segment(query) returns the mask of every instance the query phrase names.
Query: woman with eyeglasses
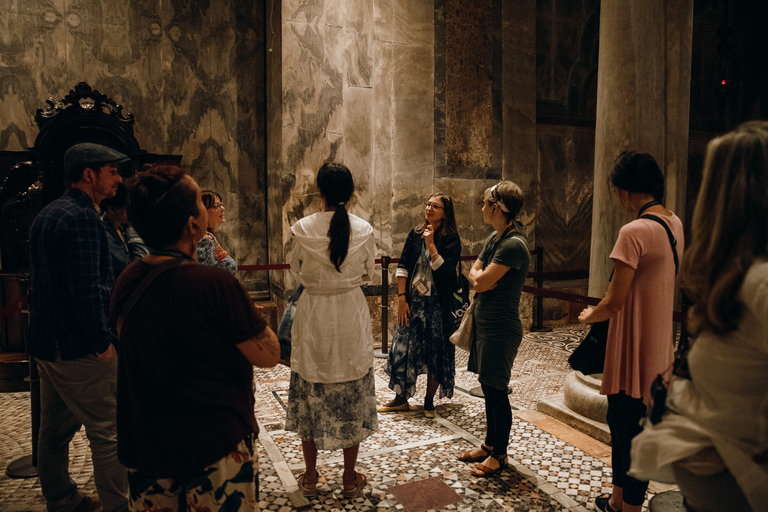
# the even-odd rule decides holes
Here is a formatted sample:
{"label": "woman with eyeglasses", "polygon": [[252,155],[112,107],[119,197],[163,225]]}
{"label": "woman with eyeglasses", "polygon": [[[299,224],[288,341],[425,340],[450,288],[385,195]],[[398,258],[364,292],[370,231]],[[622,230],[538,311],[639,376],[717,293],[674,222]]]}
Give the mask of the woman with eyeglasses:
{"label": "woman with eyeglasses", "polygon": [[453,286],[457,278],[457,267],[460,261],[461,243],[457,230],[452,200],[446,194],[437,193],[430,196],[425,205],[425,215],[421,223],[408,234],[396,272],[398,283],[398,321],[388,358],[387,371],[390,376],[389,386],[397,395],[388,405],[378,407],[378,412],[407,411],[410,407],[408,401],[416,392],[416,383],[419,375],[427,373],[427,387],[424,402],[424,415],[428,418],[435,418],[437,414],[434,402],[435,393],[440,389],[440,398],[453,396],[455,368],[455,347],[448,339],[455,329],[450,309]]}
{"label": "woman with eyeglasses", "polygon": [[225,220],[224,213],[225,209],[220,195],[212,190],[204,190],[202,193],[202,199],[203,203],[206,208],[208,221],[207,231],[205,235],[198,244],[197,253],[199,263],[205,265],[218,266],[228,271],[234,275],[237,271],[237,265],[235,261],[222,247],[219,243],[215,235],[216,230],[223,224]]}
{"label": "woman with eyeglasses", "polygon": [[528,273],[530,254],[526,238],[517,228],[516,217],[523,206],[523,192],[514,182],[503,181],[485,191],[482,210],[484,222],[494,227],[494,232],[487,238],[480,254],[469,273],[469,279],[476,291],[474,309],[474,340],[470,348],[468,370],[477,374],[484,395],[487,427],[484,444],[459,456],[460,461],[478,463],[471,474],[476,477],[490,477],[507,467],[507,450],[512,422],[512,414],[508,396],[508,389],[512,367],[522,340],[523,331],[518,311],[522,288]]}

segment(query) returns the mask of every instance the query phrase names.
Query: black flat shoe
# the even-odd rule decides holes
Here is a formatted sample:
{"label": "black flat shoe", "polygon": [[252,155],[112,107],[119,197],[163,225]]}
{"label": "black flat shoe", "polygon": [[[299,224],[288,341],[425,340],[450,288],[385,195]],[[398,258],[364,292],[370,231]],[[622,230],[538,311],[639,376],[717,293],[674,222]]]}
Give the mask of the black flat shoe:
{"label": "black flat shoe", "polygon": [[609,504],[610,496],[604,496],[606,495],[595,498],[595,506],[600,510],[604,512],[621,512],[621,508],[617,510],[612,508]]}

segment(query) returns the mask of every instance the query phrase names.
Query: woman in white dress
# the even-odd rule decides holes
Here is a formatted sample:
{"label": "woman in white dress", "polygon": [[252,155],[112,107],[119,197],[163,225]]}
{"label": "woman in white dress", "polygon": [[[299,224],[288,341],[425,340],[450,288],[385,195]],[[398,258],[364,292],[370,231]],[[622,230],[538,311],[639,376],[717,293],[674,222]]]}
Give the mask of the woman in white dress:
{"label": "woman in white dress", "polygon": [[354,183],[350,172],[343,164],[325,163],[317,174],[317,185],[325,205],[324,211],[303,218],[291,228],[294,251],[290,266],[305,289],[298,301],[292,331],[291,376],[285,429],[297,432],[301,437],[306,469],[298,480],[304,496],[316,496],[319,475],[316,468],[318,450],[343,449],[344,465],[342,496],[349,498],[357,497],[366,483],[366,476],[354,470],[360,443],[378,430],[373,365],[373,340],[369,310],[361,286],[374,270],[374,253],[373,230],[369,223],[347,212],[347,204],[354,192]]}
{"label": "woman in white dress", "polygon": [[682,283],[694,304],[689,311],[689,330],[698,334],[687,357],[691,379],[673,378],[668,391],[667,410],[660,423],[648,427],[633,441],[631,474],[638,478],[678,483],[690,509],[695,511],[768,510],[768,121],[752,121],[709,143],[701,185],[692,221],[691,244],[683,259]]}

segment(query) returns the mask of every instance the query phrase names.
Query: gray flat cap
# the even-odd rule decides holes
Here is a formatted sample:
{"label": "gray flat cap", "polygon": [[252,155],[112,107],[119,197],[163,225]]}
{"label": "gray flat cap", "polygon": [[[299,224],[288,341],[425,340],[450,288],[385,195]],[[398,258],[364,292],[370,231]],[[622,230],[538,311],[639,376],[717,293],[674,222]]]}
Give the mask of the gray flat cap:
{"label": "gray flat cap", "polygon": [[101,166],[112,163],[119,164],[130,160],[131,158],[122,153],[105,146],[93,143],[79,143],[69,148],[64,155],[63,160],[65,171],[75,168],[82,168],[94,166]]}

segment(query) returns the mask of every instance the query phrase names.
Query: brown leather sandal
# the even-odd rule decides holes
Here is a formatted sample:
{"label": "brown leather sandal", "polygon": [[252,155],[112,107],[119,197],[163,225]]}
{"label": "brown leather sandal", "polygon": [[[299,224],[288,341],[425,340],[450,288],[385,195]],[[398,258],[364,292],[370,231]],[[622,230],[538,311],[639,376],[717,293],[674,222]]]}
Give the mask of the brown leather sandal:
{"label": "brown leather sandal", "polygon": [[488,447],[483,443],[479,447],[483,452],[483,454],[478,456],[471,456],[471,450],[464,452],[458,459],[459,461],[464,462],[471,463],[480,462],[484,461],[487,457],[491,455],[493,449]]}
{"label": "brown leather sandal", "polygon": [[[303,496],[308,497],[313,497],[317,496],[317,482],[313,484],[304,484],[306,473],[299,476],[297,480],[299,488],[302,492]],[[319,473],[318,478],[319,480]]]}
{"label": "brown leather sandal", "polygon": [[489,457],[496,459],[499,463],[499,467],[494,469],[488,467],[482,464],[478,464],[470,474],[475,477],[487,478],[492,476],[507,468],[507,455],[498,455],[490,452]]}
{"label": "brown leather sandal", "polygon": [[356,472],[356,477],[354,486],[348,489],[345,484],[343,485],[342,492],[343,497],[348,498],[355,498],[359,496],[362,490],[367,484],[367,479],[366,475],[362,473]]}

